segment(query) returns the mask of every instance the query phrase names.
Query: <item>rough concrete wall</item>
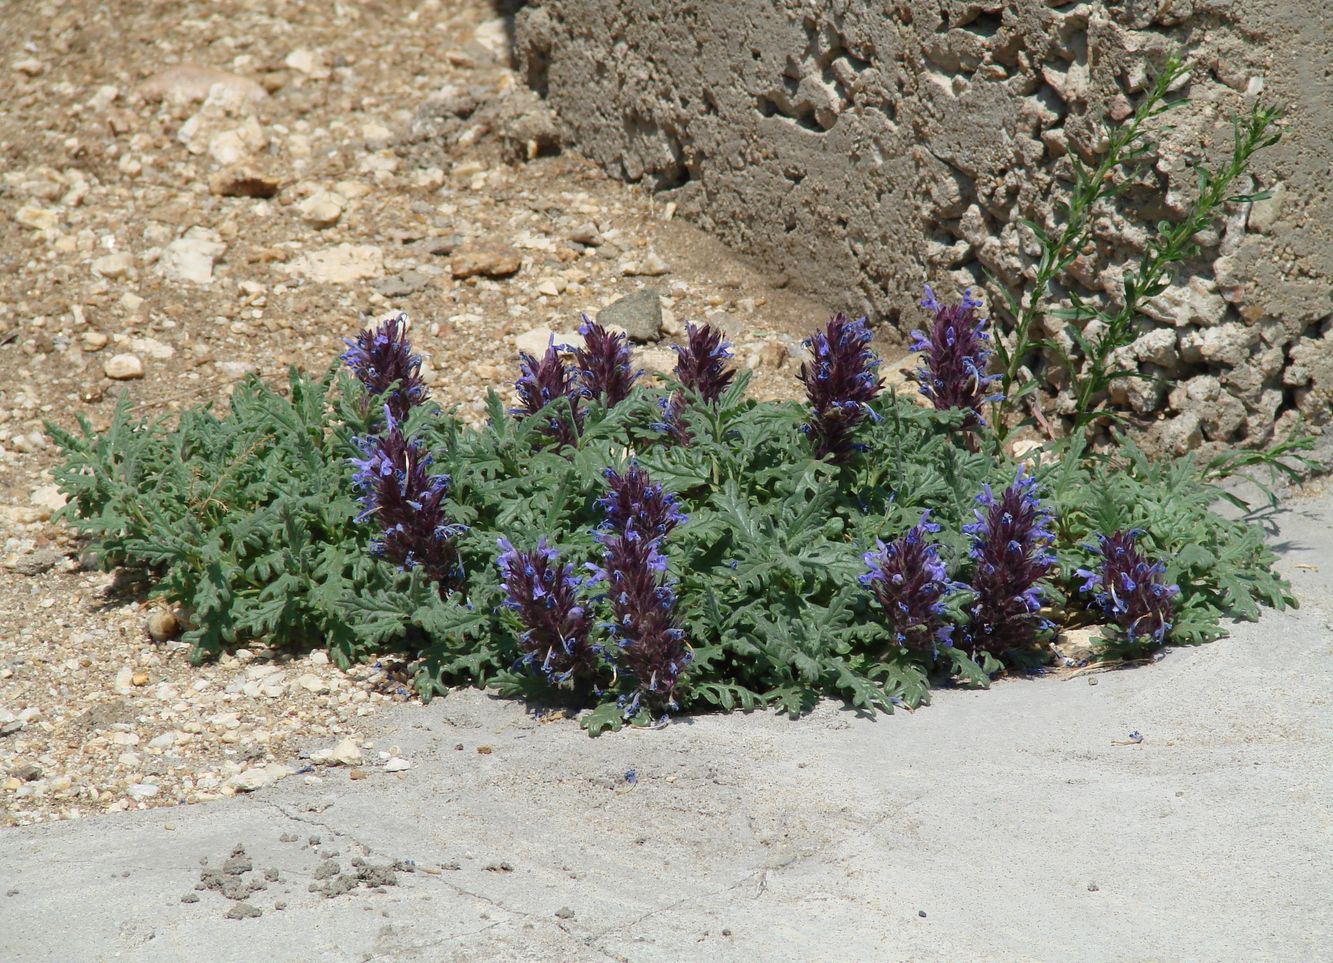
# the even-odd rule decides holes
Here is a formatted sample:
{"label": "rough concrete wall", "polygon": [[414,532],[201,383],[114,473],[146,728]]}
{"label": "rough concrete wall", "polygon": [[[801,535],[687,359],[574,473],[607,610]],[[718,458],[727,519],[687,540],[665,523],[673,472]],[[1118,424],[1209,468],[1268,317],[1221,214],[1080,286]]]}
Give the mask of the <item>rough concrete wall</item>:
{"label": "rough concrete wall", "polygon": [[1258,186],[1274,188],[1273,200],[1233,210],[1198,237],[1203,253],[1152,306],[1132,355],[1156,381],[1123,381],[1116,401],[1140,414],[1151,440],[1180,451],[1206,440],[1258,443],[1291,426],[1298,412],[1312,422],[1327,421],[1333,402],[1333,201],[1333,41],[1315,0],[1126,0],[1111,2],[912,0],[728,0],[541,0],[518,14],[515,42],[526,79],[559,113],[568,141],[615,173],[664,193],[688,216],[732,245],[770,261],[830,304],[909,329],[923,320],[915,304],[925,280],[945,290],[980,285],[987,270],[1013,288],[1032,273],[1037,249],[1019,219],[1055,224],[1054,204],[1071,184],[1069,153],[1092,157],[1106,112],[1122,117],[1171,47],[1180,45],[1195,63],[1186,106],[1169,114],[1154,170],[1096,218],[1096,245],[1061,282],[1087,298],[1117,298],[1123,260],[1142,250],[1154,223],[1179,218],[1195,189],[1194,162],[1220,159],[1231,146],[1231,118],[1260,96],[1286,108],[1284,141],[1259,159]]}

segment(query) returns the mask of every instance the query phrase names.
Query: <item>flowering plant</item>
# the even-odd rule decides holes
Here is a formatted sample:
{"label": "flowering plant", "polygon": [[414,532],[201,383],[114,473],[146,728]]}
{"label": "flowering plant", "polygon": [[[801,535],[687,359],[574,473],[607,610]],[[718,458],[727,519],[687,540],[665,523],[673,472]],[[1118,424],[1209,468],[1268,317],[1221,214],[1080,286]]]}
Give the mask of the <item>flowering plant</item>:
{"label": "flowering plant", "polygon": [[847,461],[852,452],[864,449],[852,440],[853,430],[868,417],[877,417],[870,403],[883,389],[883,380],[878,377],[879,359],[869,347],[872,336],[864,319],[850,320],[845,314],[837,314],[824,329],[804,342],[811,354],[810,360],[802,364],[797,377],[804,386],[811,408],[810,420],[804,429],[814,445],[816,458],[830,457],[836,463]]}
{"label": "flowering plant", "polygon": [[1122,643],[1129,648],[1149,648],[1162,645],[1172,625],[1173,600],[1180,592],[1179,586],[1166,583],[1165,566],[1161,561],[1151,562],[1139,549],[1135,542],[1144,533],[1140,530],[1116,531],[1109,535],[1098,534],[1098,544],[1088,548],[1100,557],[1101,564],[1094,570],[1078,568],[1076,574],[1085,580],[1079,590],[1091,595],[1094,606],[1117,625],[1122,635]]}

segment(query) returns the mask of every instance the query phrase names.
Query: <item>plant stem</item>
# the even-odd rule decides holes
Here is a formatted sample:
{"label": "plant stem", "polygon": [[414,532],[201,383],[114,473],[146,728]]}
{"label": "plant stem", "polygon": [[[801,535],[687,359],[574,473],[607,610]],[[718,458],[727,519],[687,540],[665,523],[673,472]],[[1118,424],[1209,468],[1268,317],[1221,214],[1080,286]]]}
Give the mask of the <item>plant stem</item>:
{"label": "plant stem", "polygon": [[1058,235],[1052,236],[1040,226],[1029,221],[1022,222],[1036,235],[1042,251],[1035,276],[1027,292],[1026,303],[1021,306],[1008,291],[1004,292],[1015,320],[1012,348],[1007,348],[1000,337],[995,338],[995,350],[1002,366],[1002,399],[993,408],[992,419],[998,442],[1002,442],[1007,432],[1007,417],[1018,399],[1014,390],[1024,359],[1041,344],[1032,334],[1033,327],[1042,319],[1050,283],[1068,268],[1079,255],[1087,242],[1090,229],[1090,212],[1098,202],[1117,193],[1123,185],[1114,182],[1113,173],[1117,168],[1142,158],[1147,152],[1145,123],[1175,105],[1164,100],[1170,89],[1187,69],[1178,57],[1171,57],[1126,124],[1109,129],[1107,145],[1096,167],[1090,173],[1077,157],[1073,158],[1074,187],[1069,202],[1060,206],[1065,222]]}
{"label": "plant stem", "polygon": [[1176,224],[1159,223],[1157,236],[1151,240],[1132,273],[1124,278],[1124,301],[1113,315],[1075,303],[1073,318],[1085,322],[1094,318],[1103,322],[1104,329],[1095,341],[1077,338],[1089,364],[1082,376],[1071,367],[1070,373],[1075,385],[1075,432],[1083,432],[1100,417],[1104,393],[1114,379],[1141,376],[1136,369],[1115,369],[1108,364],[1113,352],[1133,341],[1136,333],[1133,324],[1143,302],[1164,292],[1169,286],[1168,270],[1174,265],[1199,254],[1194,236],[1208,225],[1219,207],[1227,203],[1252,201],[1267,196],[1266,192],[1244,195],[1232,195],[1232,184],[1248,170],[1250,159],[1256,152],[1277,142],[1281,133],[1271,130],[1279,114],[1274,108],[1255,105],[1243,125],[1237,120],[1232,156],[1224,168],[1211,173],[1198,166],[1199,195],[1183,220]]}

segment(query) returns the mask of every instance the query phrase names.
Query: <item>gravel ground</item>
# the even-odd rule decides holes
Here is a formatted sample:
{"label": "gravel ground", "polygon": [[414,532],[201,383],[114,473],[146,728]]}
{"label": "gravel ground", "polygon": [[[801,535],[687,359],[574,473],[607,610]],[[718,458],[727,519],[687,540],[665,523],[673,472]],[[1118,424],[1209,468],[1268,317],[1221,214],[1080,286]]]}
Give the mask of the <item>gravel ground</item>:
{"label": "gravel ground", "polygon": [[[484,2],[341,5],[223,2],[179,4],[167,18],[155,4],[52,2],[8,8],[0,44],[0,796],[0,826],[197,801],[245,790],[305,766],[300,753],[330,748],[397,692],[395,682],[369,666],[347,677],[321,660],[284,661],[258,648],[206,668],[191,667],[177,643],[150,639],[143,590],[80,567],[80,545],[50,518],[61,502],[48,474],[57,454],[42,428],[46,419],[71,428],[78,413],[103,427],[122,391],[149,417],[208,400],[223,407],[234,384],[251,371],[276,383],[290,364],[322,370],[365,317],[405,310],[436,398],[477,418],[485,389],[510,379],[518,345],[546,343],[546,330],[573,331],[579,318],[649,286],[659,292],[667,340],[690,318],[724,325],[761,398],[792,393],[800,339],[828,313],[683,223],[640,191],[609,180],[584,159],[560,151],[554,123],[509,67],[503,20]],[[674,356],[651,341],[639,350],[644,367],[669,367]],[[901,357],[901,343],[880,343],[885,357]]]}

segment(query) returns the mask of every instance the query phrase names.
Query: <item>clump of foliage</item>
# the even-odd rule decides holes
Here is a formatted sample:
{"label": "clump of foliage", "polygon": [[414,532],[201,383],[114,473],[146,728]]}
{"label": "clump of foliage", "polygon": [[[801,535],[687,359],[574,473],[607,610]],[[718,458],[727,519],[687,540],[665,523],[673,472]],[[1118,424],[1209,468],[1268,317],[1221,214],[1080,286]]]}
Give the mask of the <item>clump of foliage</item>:
{"label": "clump of foliage", "polygon": [[[1212,513],[1220,493],[1188,459],[1157,466],[1128,446],[1119,462],[1094,464],[1078,446],[1032,472],[973,443],[975,408],[932,409],[880,390],[874,357],[858,324],[836,318],[811,340],[816,360],[803,369],[809,403],[747,400],[747,375],[730,369],[721,337],[706,326],[692,330],[677,371],[704,371],[654,390],[627,377],[622,344],[588,326],[583,347],[522,359],[513,412],[491,391],[485,428],[469,428],[413,388],[409,345],[388,323],[360,339],[385,354],[374,370],[395,372],[394,381],[367,379],[363,353],[318,379],[292,371],[285,393],[250,379],[239,385],[225,418],[201,407],[176,423],[135,421],[122,401],[107,431],[51,432],[67,453],[57,479],[71,500],[65,516],[92,539],[104,564],[142,569],[188,616],[196,659],[257,636],[276,647],[326,645],[342,664],[394,651],[412,662],[422,697],[465,683],[595,707],[583,719],[593,732],[687,708],[771,706],[799,714],[827,694],[869,711],[925,702],[932,684],[984,685],[1007,665],[1027,667],[1047,660],[1046,627],[1085,620],[1101,603],[1087,573],[1108,560],[1097,537],[1134,530],[1136,554],[1115,564],[1179,589],[1169,629],[1132,621],[1135,645],[1200,641],[1220,634],[1219,619],[1292,603],[1256,528]],[[683,432],[663,431],[662,413],[673,410]]]}
{"label": "clump of foliage", "polygon": [[254,637],[277,648],[326,646],[340,665],[392,653],[411,663],[422,698],[463,683],[590,708],[582,720],[592,733],[699,707],[773,707],[797,715],[826,695],[871,712],[927,702],[931,685],[984,685],[1007,668],[1035,668],[1052,659],[1051,636],[1061,627],[1108,619],[1104,649],[1110,658],[1218,638],[1222,620],[1295,604],[1253,519],[1228,520],[1213,510],[1227,495],[1216,482],[1252,464],[1293,471],[1287,459],[1309,443],[1293,439],[1267,453],[1231,453],[1200,467],[1188,458],[1154,463],[1126,439],[1100,452],[1087,447],[1088,428],[1104,422],[1106,387],[1118,376],[1110,356],[1132,338],[1138,304],[1162,291],[1169,268],[1188,255],[1192,236],[1223,203],[1254,152],[1272,142],[1273,113],[1258,108],[1239,130],[1230,166],[1202,177],[1200,197],[1181,225],[1166,226],[1127,278],[1124,301],[1103,311],[1074,302],[1069,333],[1083,359],[1068,359],[1077,405],[1072,435],[1019,465],[1003,445],[1018,402],[1035,389],[1021,378],[1051,284],[1087,242],[1091,208],[1120,189],[1115,170],[1146,155],[1145,129],[1183,69],[1173,60],[1090,172],[1075,161],[1075,191],[1056,236],[1033,228],[1043,251],[1032,292],[1009,303],[1015,329],[996,339],[975,298],[944,304],[927,288],[918,381],[932,408],[885,391],[866,322],[838,315],[811,336],[798,376],[807,403],[752,401],[720,331],[690,324],[672,376],[661,388],[642,384],[624,337],[583,318],[582,343],[520,356],[514,408],[490,391],[485,427],[473,428],[432,406],[400,314],[350,340],[341,367],[317,377],[292,370],[284,392],[250,378],[237,387],[226,416],[191,408],[177,422],[136,420],[123,399],[105,431],[48,429],[66,455],[55,477],[70,501],[62,516],[90,539],[102,564],[138,570],[187,615],[193,657],[201,660]]}

